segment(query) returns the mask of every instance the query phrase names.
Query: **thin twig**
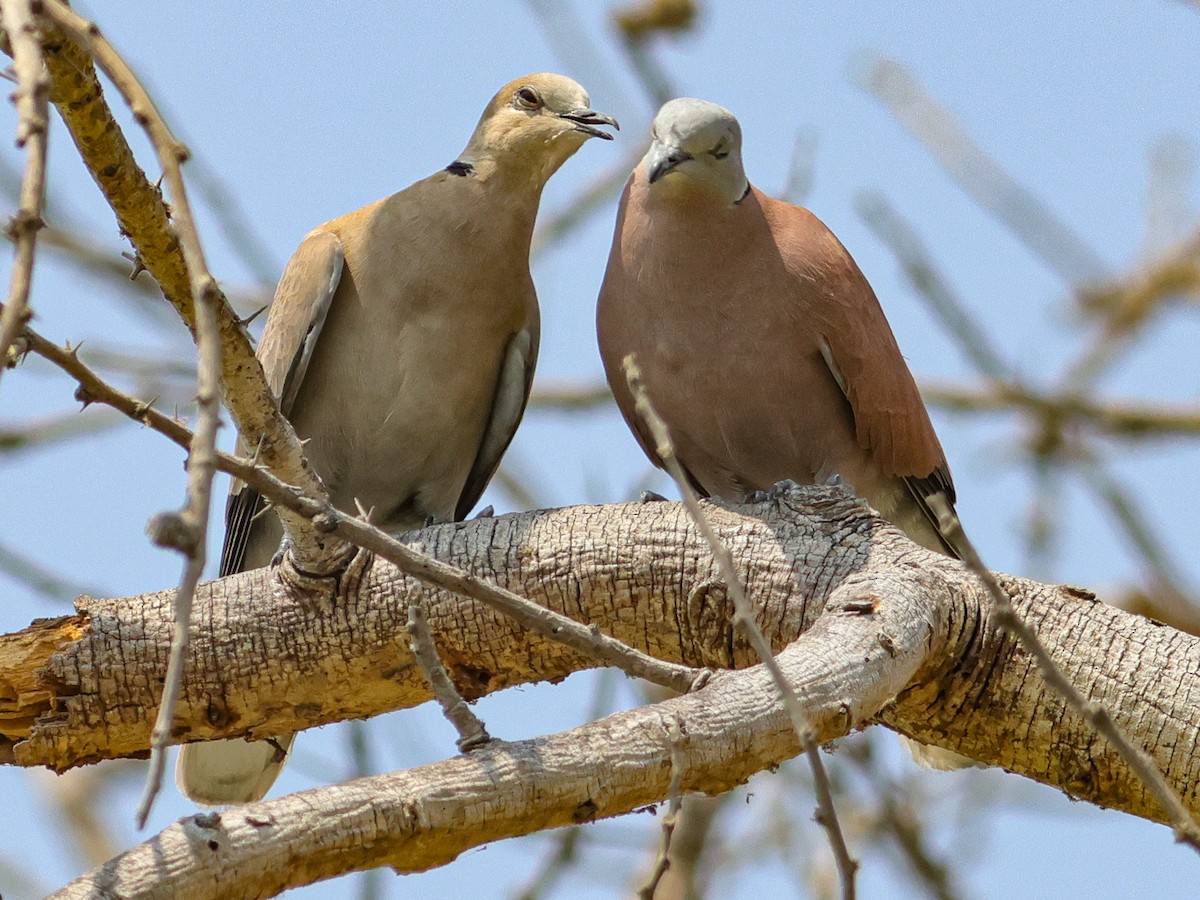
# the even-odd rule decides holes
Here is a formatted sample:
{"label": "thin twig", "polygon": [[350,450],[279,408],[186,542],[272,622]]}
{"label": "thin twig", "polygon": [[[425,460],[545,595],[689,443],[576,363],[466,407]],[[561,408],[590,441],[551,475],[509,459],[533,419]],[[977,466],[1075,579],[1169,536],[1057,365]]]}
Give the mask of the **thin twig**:
{"label": "thin twig", "polygon": [[1144,232],[1138,257],[1151,264],[1160,254],[1183,236],[1188,223],[1192,218],[1189,201],[1191,183],[1196,171],[1196,154],[1189,141],[1178,134],[1169,134],[1155,141],[1148,158]]}
{"label": "thin twig", "polygon": [[[682,693],[700,688],[712,673],[659,660],[591,627],[534,603],[492,583],[414,549],[365,522],[341,512],[327,502],[305,494],[301,488],[287,483],[253,461],[217,452],[216,469],[241,479],[274,504],[310,521],[319,532],[336,535],[393,563],[401,572],[429,585],[468,597],[497,610],[536,633],[574,649],[589,658]],[[78,399],[109,405],[187,449],[193,437],[185,425],[116,389],[83,364],[74,350],[61,348],[27,327],[24,333],[31,351],[59,366],[79,383]]]}
{"label": "thin twig", "polygon": [[1082,351],[1059,380],[1067,390],[1081,393],[1113,368],[1124,356],[1123,351],[1133,346],[1129,338],[1143,329],[1155,314],[1167,308],[1168,302],[1187,295],[1200,296],[1200,228],[1149,264],[1141,265],[1130,275],[1079,291],[1084,310],[1103,314],[1103,325],[1089,346]]}
{"label": "thin twig", "polygon": [[226,184],[217,170],[198,155],[189,168],[198,193],[203,198],[230,246],[253,277],[257,287],[266,293],[269,303],[282,269],[270,247],[258,232],[253,220],[244,207],[242,198]]}
{"label": "thin twig", "polygon": [[666,726],[670,749],[671,773],[668,789],[668,808],[661,822],[661,833],[658,851],[655,862],[644,886],[638,890],[638,895],[641,900],[653,900],[659,884],[671,864],[670,854],[671,842],[679,815],[682,802],[682,779],[684,770],[680,748],[682,736],[679,724],[675,719],[666,721]]}
{"label": "thin twig", "polygon": [[580,826],[570,826],[560,830],[553,853],[549,855],[527,886],[513,895],[514,900],[537,900],[546,895],[558,879],[577,859],[579,846],[585,833]]}
{"label": "thin twig", "polygon": [[622,78],[609,66],[610,58],[607,48],[591,34],[572,3],[565,3],[560,0],[526,0],[526,4],[541,26],[548,45],[563,67],[562,71],[575,75],[594,92],[592,96],[603,96],[605,109],[628,107],[631,102],[621,84]]}
{"label": "thin twig", "polygon": [[17,146],[26,148],[27,160],[22,183],[18,210],[6,229],[16,243],[15,258],[11,274],[8,300],[0,312],[0,377],[7,367],[8,352],[31,317],[29,302],[36,251],[37,233],[43,226],[48,136],[48,102],[49,80],[44,67],[40,39],[33,17],[31,0],[6,0],[0,11],[0,18],[11,45],[18,88],[13,98],[18,110]]}
{"label": "thin twig", "polygon": [[657,108],[679,94],[651,51],[650,42],[659,34],[687,32],[693,28],[698,16],[697,4],[691,0],[643,0],[627,8],[615,10],[612,16],[631,65],[646,92]]}
{"label": "thin twig", "polygon": [[34,450],[40,450],[50,445],[100,433],[125,422],[122,417],[107,408],[84,414],[77,410],[53,414],[30,421],[17,424],[0,422],[0,457],[8,457]]}
{"label": "thin twig", "polygon": [[929,821],[939,821],[940,812],[922,798],[913,796],[913,786],[920,783],[913,779],[910,768],[907,784],[890,777],[872,751],[872,743],[864,733],[858,740],[845,742],[838,758],[849,759],[871,786],[872,792],[879,800],[878,809],[871,812],[865,827],[877,837],[890,837],[911,874],[930,896],[940,900],[957,900],[962,895],[956,884],[954,868],[949,860],[954,856],[943,852],[943,858],[939,858],[928,838]]}
{"label": "thin twig", "polygon": [[492,739],[481,719],[475,715],[457,689],[440,659],[423,607],[419,602],[413,602],[408,607],[407,628],[410,640],[410,649],[431,688],[434,697],[441,707],[445,717],[457,731],[459,736],[456,744],[460,752],[466,753],[488,744]]}
{"label": "thin twig", "polygon": [[606,383],[573,385],[567,384],[555,384],[539,386],[531,392],[528,405],[529,410],[563,411],[567,412],[586,411],[608,406],[613,403],[612,391]]}
{"label": "thin twig", "polygon": [[1107,435],[1129,439],[1200,436],[1200,406],[1193,404],[1166,405],[1120,400],[1092,400],[1084,396],[1036,389],[1026,384],[998,381],[982,387],[964,387],[921,380],[921,394],[929,404],[957,412],[997,412],[1022,410],[1038,418],[1055,417],[1063,425],[1076,422],[1090,426]]}
{"label": "thin twig", "polygon": [[650,430],[658,456],[678,487],[686,507],[709,546],[724,578],[735,609],[734,625],[740,628],[770,674],[782,698],[800,743],[812,769],[817,800],[816,820],[827,832],[837,865],[845,900],[853,900],[855,893],[855,875],[858,865],[849,852],[834,809],[829,782],[806,715],[793,689],[784,676],[768,643],[753,617],[753,608],[749,602],[735,568],[730,550],[716,533],[700,505],[699,500],[675,453],[666,424],[654,409],[641,378],[634,354],[629,354],[623,361],[623,369],[635,402],[637,414]]}
{"label": "thin twig", "polygon": [[817,133],[809,127],[798,131],[795,139],[784,185],[778,195],[779,199],[792,204],[803,205],[812,188],[818,144]]}
{"label": "thin twig", "polygon": [[532,259],[538,258],[550,247],[559,243],[570,233],[586,222],[616,196],[628,179],[631,171],[645,154],[648,143],[638,145],[617,163],[602,172],[586,185],[561,209],[552,212],[542,218],[533,236],[530,253]]}
{"label": "thin twig", "polygon": [[153,540],[163,546],[171,546],[183,553],[186,559],[184,571],[174,602],[174,629],[169,660],[157,717],[152,731],[150,766],[136,816],[138,828],[144,827],[162,783],[175,708],[182,684],[184,663],[188,647],[192,604],[207,557],[207,528],[210,515],[212,482],[216,469],[216,437],[220,422],[221,344],[216,310],[218,299],[206,289],[197,299],[197,339],[199,360],[197,390],[198,422],[191,441],[187,466],[188,478],[186,505],[179,513],[157,515],[150,526]]}
{"label": "thin twig", "polygon": [[965,534],[960,521],[942,495],[934,495],[927,498],[938,519],[939,530],[950,539],[953,545],[963,549],[963,561],[985,586],[995,606],[995,621],[1014,636],[1026,651],[1035,659],[1047,685],[1065,699],[1070,707],[1078,712],[1093,729],[1110,743],[1125,762],[1156,798],[1170,819],[1177,840],[1200,852],[1200,827],[1149,756],[1130,741],[1113,721],[1106,708],[1084,696],[1074,685],[1050,655],[1033,630],[1016,613],[1007,594],[991,571],[985,567],[976,550]]}
{"label": "thin twig", "polygon": [[1099,459],[1092,457],[1080,461],[1078,469],[1080,475],[1110,512],[1112,517],[1149,568],[1160,588],[1169,592],[1179,601],[1187,597],[1186,576],[1170,556],[1163,542],[1155,537],[1152,528],[1132,493],[1126,489],[1104,469]]}
{"label": "thin twig", "polygon": [[186,654],[192,602],[206,559],[206,535],[210,512],[212,480],[216,470],[216,437],[219,426],[222,365],[222,346],[218,310],[223,301],[217,283],[208,270],[180,166],[189,158],[187,148],[175,139],[143,86],[97,28],[57,0],[44,0],[44,9],[49,18],[71,33],[87,47],[130,103],[136,121],[143,127],[153,146],[170,193],[172,221],[184,259],[196,320],[196,341],[198,349],[197,405],[199,421],[189,444],[187,500],[180,513],[157,515],[150,525],[152,539],[161,546],[170,546],[186,555],[186,563],[174,603],[175,628],[163,692],[151,740],[151,765],[136,816],[138,828],[144,827],[162,782],[175,707],[182,682],[182,667]]}

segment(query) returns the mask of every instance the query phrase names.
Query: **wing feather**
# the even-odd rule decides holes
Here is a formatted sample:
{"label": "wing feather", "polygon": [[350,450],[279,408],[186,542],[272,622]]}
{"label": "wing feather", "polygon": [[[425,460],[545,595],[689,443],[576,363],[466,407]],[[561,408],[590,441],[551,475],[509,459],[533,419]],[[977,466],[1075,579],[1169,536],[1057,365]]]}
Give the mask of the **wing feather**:
{"label": "wing feather", "polygon": [[501,365],[490,416],[475,459],[467,478],[455,510],[455,520],[463,520],[477,503],[495,472],[504,453],[510,443],[523,416],[532,384],[538,349],[538,338],[536,327],[522,330],[510,340]]}
{"label": "wing feather", "polygon": [[866,279],[846,249],[826,227],[808,211],[793,207],[797,212],[796,228],[805,232],[811,279],[805,283],[826,285],[831,295],[815,307],[821,314],[819,348],[828,369],[850,404],[859,444],[873,456],[888,474],[900,478],[950,555],[958,557],[962,554],[942,533],[928,498],[941,494],[953,510],[956,495],[949,467],[915,382],[905,362],[877,298]]}
{"label": "wing feather", "polygon": [[[258,351],[267,381],[285,416],[289,415],[296,396],[302,384],[342,275],[344,264],[344,253],[340,240],[332,232],[314,231],[303,240],[288,262],[275,293]],[[241,571],[252,526],[263,506],[261,495],[236,479],[232,484],[226,510],[226,527],[220,570],[222,576]],[[254,448],[239,441],[239,453],[253,453]]]}

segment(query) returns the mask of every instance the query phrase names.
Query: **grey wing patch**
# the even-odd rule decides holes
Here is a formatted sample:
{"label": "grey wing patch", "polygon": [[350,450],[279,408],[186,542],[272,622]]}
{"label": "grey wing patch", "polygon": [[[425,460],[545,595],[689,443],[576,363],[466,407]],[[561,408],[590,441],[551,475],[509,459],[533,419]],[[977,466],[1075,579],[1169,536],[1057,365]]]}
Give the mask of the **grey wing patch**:
{"label": "grey wing patch", "polygon": [[[340,240],[331,232],[317,231],[306,237],[291,257],[280,280],[259,348],[259,356],[269,383],[279,391],[280,410],[288,417],[325,323],[344,270],[344,253]],[[220,570],[221,576],[241,572],[252,527],[263,507],[261,495],[235,479],[227,504],[226,523]]]}
{"label": "grey wing patch", "polygon": [[833,356],[832,349],[827,339],[823,336],[818,336],[818,342],[819,350],[826,365],[842,393],[848,397],[845,379]]}
{"label": "grey wing patch", "polygon": [[466,480],[455,510],[455,520],[463,520],[479,500],[513,437],[524,412],[530,391],[537,357],[536,336],[527,328],[513,337],[507,348],[502,362],[490,416],[474,462]]}
{"label": "grey wing patch", "polygon": [[963,558],[962,550],[951,542],[943,532],[939,524],[937,516],[929,504],[929,498],[940,494],[944,497],[953,513],[956,499],[956,493],[949,470],[943,466],[938,466],[930,475],[922,477],[906,476],[902,479],[909,492],[945,548],[947,554],[957,559]]}

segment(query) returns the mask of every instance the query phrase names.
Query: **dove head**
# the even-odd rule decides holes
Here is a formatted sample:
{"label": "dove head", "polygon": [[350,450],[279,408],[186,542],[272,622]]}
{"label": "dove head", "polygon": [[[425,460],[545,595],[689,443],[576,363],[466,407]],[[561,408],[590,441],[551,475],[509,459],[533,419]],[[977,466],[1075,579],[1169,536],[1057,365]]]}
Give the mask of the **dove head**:
{"label": "dove head", "polygon": [[612,140],[612,135],[598,127],[604,125],[620,128],[614,118],[591,109],[587,92],[571,78],[551,73],[539,73],[512,81],[500,90],[485,109],[466,149],[460,157],[461,162],[515,172],[527,172],[540,186],[590,137]]}
{"label": "dove head", "polygon": [[657,192],[676,190],[705,193],[722,202],[731,205],[741,200],[749,189],[741,158],[742,134],[737,118],[728,110],[711,102],[689,98],[678,98],[663,105],[654,119],[651,145],[642,162],[647,180]]}

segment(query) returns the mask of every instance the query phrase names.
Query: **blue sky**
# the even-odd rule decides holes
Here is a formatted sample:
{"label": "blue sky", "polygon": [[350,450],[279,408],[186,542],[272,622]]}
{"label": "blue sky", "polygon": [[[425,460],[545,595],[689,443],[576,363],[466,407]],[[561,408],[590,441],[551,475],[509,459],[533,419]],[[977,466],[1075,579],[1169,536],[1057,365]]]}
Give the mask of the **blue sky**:
{"label": "blue sky", "polygon": [[[963,122],[980,145],[1050,206],[1114,273],[1138,263],[1144,235],[1148,158],[1164,136],[1200,147],[1200,11],[1183,2],[1116,0],[1088,4],[738,3],[713,2],[694,33],[662,43],[659,58],[679,93],[719,101],[742,118],[748,176],[767,191],[782,186],[798,132],[817,142],[808,204],[840,236],[874,285],[915,375],[937,381],[972,380],[967,361],[908,287],[893,257],[861,220],[855,201],[866,192],[880,192],[910,221],[998,348],[1034,382],[1057,371],[1082,332],[1064,298],[1069,287],[960,190],[853,75],[882,55],[899,61]],[[440,169],[455,157],[497,86],[533,70],[565,71],[586,85],[595,107],[619,117],[623,128],[615,144],[591,142],[550,182],[542,210],[551,214],[636,146],[654,113],[606,25],[608,3],[574,2],[578,31],[547,33],[527,3],[171,4],[126,0],[119,4],[80,3],[142,74],[180,135],[237,196],[276,271],[309,228]],[[171,586],[180,560],[149,545],[142,533],[148,516],[181,502],[181,454],[153,435],[131,425],[39,454],[0,456],[0,541],[113,596]],[[930,779],[931,791],[993,793],[1000,798],[970,830],[978,837],[963,872],[972,896],[1182,896],[1194,889],[1200,866],[1163,828],[1076,804],[997,772]],[[993,567],[1092,586],[1102,592],[1145,581],[1141,567],[1081,488],[1068,488],[1061,509],[1068,526],[1061,556],[1050,571],[1032,573],[1018,533],[1030,503],[1030,479],[1010,466],[1020,434],[1013,422],[934,414],[955,474],[965,521]],[[509,456],[547,505],[627,499],[647,467],[614,411],[528,416]],[[533,267],[544,318],[539,384],[591,383],[601,378],[592,317],[616,208],[612,203]],[[108,286],[88,281],[67,265],[40,268],[33,297],[40,330],[52,339],[101,342],[188,359],[186,333],[174,322],[160,328]],[[1114,456],[1113,469],[1136,490],[1177,559],[1200,538],[1194,518],[1179,515],[1197,501],[1195,445],[1147,446]],[[1143,348],[1103,382],[1112,397],[1196,400],[1199,371],[1195,315],[1150,330]],[[44,783],[20,771],[0,770],[9,823],[0,850],[8,860],[30,860],[52,848],[35,870],[41,886],[52,887],[79,871],[39,801]],[[449,869],[388,882],[391,896],[458,897],[485,876],[498,894],[522,883],[544,847],[511,841],[469,854]],[[584,717],[593,680],[585,675],[560,686],[514,691],[479,704],[494,733],[515,737],[568,727]],[[111,216],[60,127],[52,135],[52,222],[67,216],[99,243],[123,249]],[[444,757],[454,750],[447,726],[424,708],[386,717],[369,730],[377,767],[389,769]],[[33,363],[0,381],[0,424],[71,409],[71,385]],[[333,726],[309,736],[278,789],[299,790],[342,770],[347,730]],[[229,288],[252,286],[255,278],[202,202],[200,222],[211,268]],[[5,631],[64,610],[2,576]],[[793,884],[776,860],[723,886],[723,895],[749,897]],[[115,835],[130,843],[137,778],[105,801]],[[864,896],[905,896],[891,869],[869,860],[862,875]],[[156,831],[189,808],[169,790],[150,823]],[[602,826],[615,842],[655,826],[644,817]],[[641,857],[601,852],[607,869],[641,865]],[[595,895],[622,896],[628,881],[592,883]],[[347,885],[310,887],[300,896],[342,897]],[[1197,189],[1194,177],[1180,201],[1196,219]],[[936,839],[948,847],[958,826],[948,823]],[[154,174],[153,158],[138,139],[143,165]],[[7,140],[3,160],[21,165]],[[493,491],[502,512],[513,505]]]}

